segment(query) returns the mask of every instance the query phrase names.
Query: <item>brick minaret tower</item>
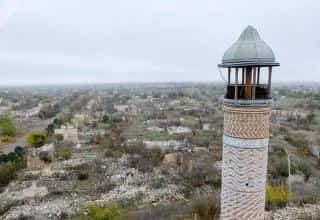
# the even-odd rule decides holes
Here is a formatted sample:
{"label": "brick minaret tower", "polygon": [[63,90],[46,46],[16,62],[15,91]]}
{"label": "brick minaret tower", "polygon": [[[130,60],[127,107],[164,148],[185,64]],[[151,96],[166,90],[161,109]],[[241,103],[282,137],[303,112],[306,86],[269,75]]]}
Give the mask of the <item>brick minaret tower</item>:
{"label": "brick minaret tower", "polygon": [[221,220],[260,220],[264,219],[265,199],[265,191],[267,167],[269,127],[269,118],[271,106],[273,100],[271,94],[271,75],[273,66],[279,66],[280,64],[276,62],[273,51],[260,37],[257,31],[249,25],[242,33],[238,40],[224,53],[222,63],[217,66],[228,69],[228,82],[224,99],[224,124],[223,147],[222,181],[221,198]]}

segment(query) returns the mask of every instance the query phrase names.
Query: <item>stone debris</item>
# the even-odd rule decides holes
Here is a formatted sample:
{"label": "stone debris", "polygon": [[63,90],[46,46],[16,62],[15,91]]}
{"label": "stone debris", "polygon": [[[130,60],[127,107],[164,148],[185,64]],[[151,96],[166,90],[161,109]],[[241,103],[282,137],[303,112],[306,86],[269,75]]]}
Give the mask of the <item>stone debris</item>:
{"label": "stone debris", "polygon": [[142,200],[142,204],[153,204],[166,203],[169,201],[173,201],[184,198],[182,194],[179,192],[180,188],[178,186],[169,184],[162,188],[158,189],[154,189],[149,186],[149,182],[150,183],[154,177],[150,174],[143,173],[135,169],[131,168],[131,169],[123,171],[120,173],[114,175],[110,178],[113,183],[118,185],[115,188],[94,202],[95,202],[101,205],[105,205],[114,202],[123,202],[135,200]]}
{"label": "stone debris", "polygon": [[4,199],[5,200],[25,200],[33,198],[41,198],[47,195],[48,194],[48,190],[47,187],[41,186],[37,187],[36,182],[32,182],[32,184],[31,186],[21,190],[17,191],[8,191],[8,188],[4,193],[0,194],[0,198]]}
{"label": "stone debris", "polygon": [[71,159],[63,161],[60,164],[62,168],[67,168],[74,167],[89,163],[96,160],[97,158],[98,157],[94,154],[92,154],[87,152],[84,154],[78,155],[74,155]]}
{"label": "stone debris", "polygon": [[309,204],[302,207],[288,207],[274,211],[275,212],[266,213],[266,219],[269,220],[290,220],[309,219],[317,219],[320,215],[320,204]]}
{"label": "stone debris", "polygon": [[171,135],[178,134],[191,133],[192,131],[189,127],[185,127],[179,126],[180,127],[173,126],[166,128],[168,129],[168,133]]}
{"label": "stone debris", "polygon": [[5,220],[13,220],[25,218],[30,217],[35,220],[52,219],[60,219],[65,216],[71,215],[77,211],[77,203],[80,202],[76,200],[74,201],[69,199],[63,198],[65,199],[57,199],[50,201],[43,202],[36,204],[31,203],[23,205],[12,208],[0,219]]}

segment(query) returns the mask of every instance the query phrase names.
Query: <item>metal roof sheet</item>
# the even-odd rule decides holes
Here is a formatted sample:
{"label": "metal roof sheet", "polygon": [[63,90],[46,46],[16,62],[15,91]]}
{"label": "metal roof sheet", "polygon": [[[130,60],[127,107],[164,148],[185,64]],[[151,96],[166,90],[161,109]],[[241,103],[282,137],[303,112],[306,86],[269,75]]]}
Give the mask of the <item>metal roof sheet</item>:
{"label": "metal roof sheet", "polygon": [[249,65],[266,66],[277,66],[280,64],[276,62],[274,54],[272,50],[261,38],[258,33],[256,29],[249,25],[241,34],[237,41],[226,51],[223,57],[222,62],[219,66],[224,67],[245,66]]}

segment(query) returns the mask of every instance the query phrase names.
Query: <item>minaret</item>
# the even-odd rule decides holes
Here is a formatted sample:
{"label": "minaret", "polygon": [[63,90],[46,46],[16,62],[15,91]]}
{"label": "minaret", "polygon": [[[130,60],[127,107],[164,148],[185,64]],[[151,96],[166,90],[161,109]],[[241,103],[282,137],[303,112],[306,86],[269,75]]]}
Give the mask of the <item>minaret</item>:
{"label": "minaret", "polygon": [[263,220],[265,207],[265,191],[268,153],[269,119],[271,109],[271,105],[273,101],[271,93],[271,81],[272,67],[281,65],[276,62],[274,54],[272,50],[260,37],[257,31],[249,25],[242,33],[239,38],[224,54],[222,61],[218,66],[222,68],[227,68],[228,72],[228,79],[224,101],[224,123],[223,146],[222,182],[221,195],[221,220]]}

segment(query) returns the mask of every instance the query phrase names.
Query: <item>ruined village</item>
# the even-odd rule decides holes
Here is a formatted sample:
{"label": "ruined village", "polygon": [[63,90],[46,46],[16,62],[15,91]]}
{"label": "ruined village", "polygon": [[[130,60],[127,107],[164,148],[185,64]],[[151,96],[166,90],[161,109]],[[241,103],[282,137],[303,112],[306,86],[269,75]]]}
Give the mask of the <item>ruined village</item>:
{"label": "ruined village", "polygon": [[[127,219],[218,219],[220,198],[223,120],[223,104],[224,85],[215,83],[150,83],[148,84],[117,84],[88,86],[52,87],[1,88],[0,99],[0,199],[0,219],[10,220],[17,219],[98,219],[94,217],[97,212],[108,211]],[[289,85],[280,84],[273,87],[274,104],[271,115],[269,155],[266,196],[266,219],[285,219],[290,215],[296,219],[317,219],[320,215],[320,88],[317,84],[297,84]]]}

